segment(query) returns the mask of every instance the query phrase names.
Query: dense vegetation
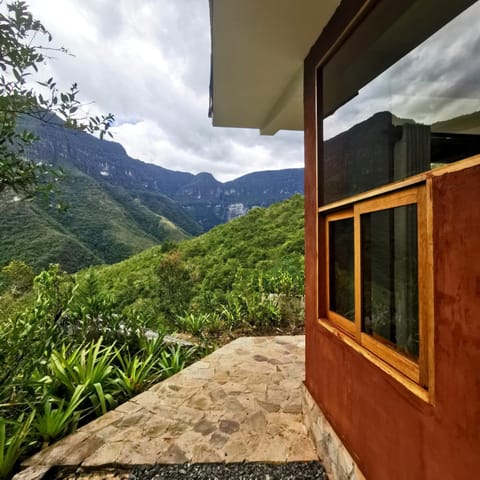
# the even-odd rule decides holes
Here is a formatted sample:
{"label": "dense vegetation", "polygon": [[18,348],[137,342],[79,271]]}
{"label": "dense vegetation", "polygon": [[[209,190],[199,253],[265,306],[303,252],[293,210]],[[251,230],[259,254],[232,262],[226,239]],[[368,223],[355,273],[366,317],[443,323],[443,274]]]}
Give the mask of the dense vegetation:
{"label": "dense vegetation", "polygon": [[37,274],[51,263],[59,263],[62,269],[68,272],[74,272],[91,265],[110,264],[123,260],[154,245],[170,240],[177,241],[200,234],[204,228],[208,229],[255,205],[267,206],[302,190],[303,169],[293,169],[248,174],[233,181],[222,184],[206,173],[196,175],[168,170],[130,158],[118,143],[102,141],[83,132],[64,128],[55,116],[51,116],[46,123],[25,118],[18,121],[19,126],[37,135],[38,139],[24,151],[34,163],[50,163],[63,172],[58,192],[47,197],[38,195],[28,201],[18,201],[19,197],[10,190],[0,194],[0,214],[2,221],[0,232],[0,269],[14,259],[20,259],[33,266]]}
{"label": "dense vegetation", "polygon": [[61,173],[58,169],[53,169],[49,162],[45,163],[36,162],[25,156],[25,149],[36,141],[36,137],[31,130],[18,127],[17,120],[22,117],[46,123],[53,114],[62,119],[62,123],[70,128],[91,133],[99,133],[101,139],[105,134],[110,135],[109,129],[114,119],[112,113],[105,116],[91,116],[83,110],[83,106],[77,98],[79,92],[77,84],[73,83],[68,91],[61,91],[52,77],[48,79],[37,75],[52,57],[45,52],[67,53],[66,49],[48,45],[52,40],[52,36],[40,21],[35,19],[29,11],[28,5],[22,0],[0,0],[0,192],[13,191],[23,196],[30,196],[37,192],[50,190]]}
{"label": "dense vegetation", "polygon": [[[50,443],[165,377],[177,372],[189,362],[210,351],[218,344],[242,334],[293,332],[302,328],[301,297],[303,286],[303,198],[297,195],[289,200],[266,209],[256,208],[243,217],[218,227],[199,237],[179,243],[168,241],[115,265],[89,268],[74,275],[65,274],[56,264],[36,276],[31,266],[21,261],[12,261],[2,269],[0,278],[0,364],[4,366],[0,374],[0,478],[8,477],[20,457]],[[167,334],[181,335],[190,341],[190,346],[165,342]]]}
{"label": "dense vegetation", "polygon": [[271,306],[268,298],[269,294],[300,295],[303,291],[303,196],[297,195],[288,200],[265,209],[256,207],[245,216],[214,228],[201,236],[176,244],[169,242],[145,251],[127,260],[114,265],[94,268],[79,274],[79,278],[94,272],[105,291],[110,293],[114,299],[115,308],[122,313],[139,310],[150,316],[152,321],[165,325],[175,321],[176,315],[181,315],[186,311],[202,314],[210,314],[221,311],[223,307],[249,309],[248,298],[255,305]]}
{"label": "dense vegetation", "polygon": [[[20,259],[32,266],[38,272],[52,263],[59,263],[65,271],[74,272],[93,264],[112,263],[117,262],[167,239],[177,241],[188,237],[187,233],[163,216],[151,210],[120,187],[102,185],[97,181],[75,169],[71,168],[65,171],[66,175],[62,182],[62,193],[47,199],[38,197],[29,201],[16,201],[13,195],[4,194],[0,196],[0,214],[2,221],[0,232],[0,266],[6,265],[11,259]],[[65,210],[57,208],[60,203],[67,205]],[[172,202],[167,199],[163,202],[167,206]]]}

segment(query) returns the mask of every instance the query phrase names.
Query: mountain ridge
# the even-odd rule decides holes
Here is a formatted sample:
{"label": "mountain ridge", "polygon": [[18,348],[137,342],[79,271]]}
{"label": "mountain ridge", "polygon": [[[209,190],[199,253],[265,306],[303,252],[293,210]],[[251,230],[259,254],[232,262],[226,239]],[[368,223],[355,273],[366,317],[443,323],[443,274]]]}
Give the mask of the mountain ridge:
{"label": "mountain ridge", "polygon": [[[165,196],[181,205],[184,210],[200,225],[202,231],[206,231],[216,225],[234,218],[229,213],[231,205],[242,204],[241,210],[245,213],[254,206],[266,206],[283,200],[297,193],[303,194],[303,168],[276,170],[249,173],[227,182],[220,182],[209,172],[201,172],[197,174],[167,169],[156,164],[147,163],[129,156],[121,144],[111,141],[102,141],[83,132],[64,128],[58,125],[58,121],[44,123],[24,118],[21,126],[34,132],[40,138],[27,151],[27,156],[35,161],[52,162],[57,165],[70,164],[99,181],[144,193],[148,192]],[[189,234],[195,235],[201,232],[193,226],[183,227]],[[255,184],[255,188],[248,187],[249,182]]]}
{"label": "mountain ridge", "polygon": [[[255,206],[266,207],[290,197],[296,193],[303,193],[303,169],[295,169],[251,173],[223,183],[206,171],[196,174],[172,170],[131,158],[120,143],[102,141],[86,133],[62,127],[58,118],[50,117],[46,123],[26,117],[20,120],[19,127],[33,132],[39,139],[26,149],[26,157],[35,162],[41,162],[63,168],[66,174],[59,186],[61,191],[47,202],[37,198],[27,202],[13,202],[13,198],[6,195],[0,198],[0,217],[2,225],[0,232],[0,268],[14,258],[25,260],[38,270],[58,261],[65,270],[71,272],[93,264],[118,262],[144,249],[169,240],[177,241],[194,236],[246,213]],[[57,202],[70,206],[65,213],[60,213],[53,206]]]}

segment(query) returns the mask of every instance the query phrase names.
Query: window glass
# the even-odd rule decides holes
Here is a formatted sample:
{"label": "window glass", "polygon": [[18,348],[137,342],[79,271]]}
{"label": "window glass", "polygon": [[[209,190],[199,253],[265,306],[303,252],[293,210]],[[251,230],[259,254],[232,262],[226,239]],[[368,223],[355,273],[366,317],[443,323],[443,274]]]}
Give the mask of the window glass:
{"label": "window glass", "polygon": [[419,353],[418,290],[417,208],[414,204],[360,215],[361,223],[362,331],[391,346],[400,352],[416,359]]}
{"label": "window glass", "polygon": [[330,296],[329,301],[330,310],[353,322],[355,320],[354,279],[354,222],[353,218],[348,218],[329,222],[329,289]]}
{"label": "window glass", "polygon": [[[323,91],[325,107],[336,111],[323,121],[324,136],[323,151],[319,166],[320,204],[327,204],[439,166],[480,153],[480,37],[480,1],[475,2],[455,18],[442,20],[445,25],[415,48],[408,43],[417,32],[427,30],[421,22],[428,22],[432,15],[415,15],[427,1],[419,1],[384,33],[380,33],[361,55],[350,53],[351,45],[342,47],[337,56],[341,61],[334,57],[323,69],[325,87]],[[338,108],[328,98],[347,98],[352,98]],[[443,5],[442,9],[452,8],[453,2]]]}

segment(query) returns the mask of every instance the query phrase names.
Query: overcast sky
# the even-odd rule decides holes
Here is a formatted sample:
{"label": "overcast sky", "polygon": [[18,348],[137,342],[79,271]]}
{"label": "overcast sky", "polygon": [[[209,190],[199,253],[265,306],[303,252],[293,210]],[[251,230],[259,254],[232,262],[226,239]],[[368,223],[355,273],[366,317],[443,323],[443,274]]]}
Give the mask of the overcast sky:
{"label": "overcast sky", "polygon": [[96,101],[89,108],[91,113],[115,113],[116,125],[112,130],[116,140],[123,145],[130,156],[171,169],[198,173],[204,171],[211,172],[218,180],[227,181],[249,172],[303,166],[303,132],[281,132],[272,137],[260,136],[257,130],[214,128],[207,116],[210,56],[209,13],[207,0],[28,0],[32,12],[54,36],[53,44],[67,48],[74,56],[58,55],[44,68],[45,75],[53,76],[64,89],[74,82],[78,83],[82,100],[87,102]]}
{"label": "overcast sky", "polygon": [[390,111],[399,118],[408,119],[428,125],[480,111],[480,28],[480,2],[476,1],[473,5],[451,21],[360,90],[358,95],[341,107],[324,122],[324,137],[328,139],[381,111]]}

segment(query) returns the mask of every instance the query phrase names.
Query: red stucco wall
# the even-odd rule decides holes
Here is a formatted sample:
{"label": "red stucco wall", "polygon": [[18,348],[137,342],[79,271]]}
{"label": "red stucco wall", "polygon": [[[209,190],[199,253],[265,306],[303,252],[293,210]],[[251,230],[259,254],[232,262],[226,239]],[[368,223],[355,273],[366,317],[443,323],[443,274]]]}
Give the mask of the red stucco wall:
{"label": "red stucco wall", "polygon": [[[306,328],[306,385],[368,480],[471,480],[480,477],[480,164],[464,170],[433,177],[434,268],[435,378],[436,389],[433,404],[427,404],[322,327],[316,321],[315,296],[313,283],[315,254],[314,247],[307,243],[307,295]],[[311,186],[306,192],[307,226],[311,235],[315,215],[313,207],[307,208],[315,189]]]}

